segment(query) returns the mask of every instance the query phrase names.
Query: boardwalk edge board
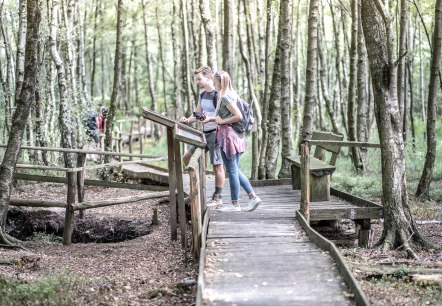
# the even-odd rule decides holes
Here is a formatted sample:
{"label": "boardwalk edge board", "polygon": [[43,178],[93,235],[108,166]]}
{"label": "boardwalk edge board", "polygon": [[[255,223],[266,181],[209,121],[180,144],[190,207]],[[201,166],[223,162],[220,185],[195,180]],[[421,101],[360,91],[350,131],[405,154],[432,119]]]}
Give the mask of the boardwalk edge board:
{"label": "boardwalk edge board", "polygon": [[335,245],[327,239],[322,236],[316,231],[310,227],[310,226],[302,215],[298,210],[296,214],[297,219],[310,239],[319,247],[324,251],[328,251],[337,264],[340,275],[342,276],[345,282],[354,295],[354,300],[358,306],[369,306],[370,304],[368,300],[357,282],[353,275],[350,271],[344,259]]}
{"label": "boardwalk edge board", "polygon": [[204,214],[203,224],[201,236],[201,249],[200,254],[199,269],[197,287],[196,306],[202,305],[202,293],[204,289],[205,284],[204,281],[204,274],[205,260],[206,252],[205,252],[207,240],[206,238],[207,236],[209,220],[209,209],[206,209],[205,213]]}

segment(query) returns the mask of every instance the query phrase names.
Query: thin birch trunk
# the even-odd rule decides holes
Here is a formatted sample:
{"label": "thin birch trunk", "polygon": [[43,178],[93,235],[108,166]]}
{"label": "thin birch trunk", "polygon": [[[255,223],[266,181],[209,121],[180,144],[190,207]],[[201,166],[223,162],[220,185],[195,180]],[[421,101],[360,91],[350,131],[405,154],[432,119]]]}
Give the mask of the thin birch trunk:
{"label": "thin birch trunk", "polygon": [[[66,77],[66,72],[63,60],[61,58],[57,49],[57,40],[56,42],[58,25],[59,4],[59,0],[53,0],[52,5],[51,27],[49,41],[52,59],[56,67],[58,78],[59,100],[59,122],[61,133],[61,143],[63,148],[73,148],[72,137],[72,127],[71,112],[69,107],[68,92],[68,87]],[[64,157],[65,167],[69,168],[73,167],[73,159],[72,155],[68,153],[63,153]]]}
{"label": "thin birch trunk", "polygon": [[223,47],[223,70],[227,72],[230,76],[234,84],[235,83],[234,70],[234,51],[235,53],[234,44],[234,20],[233,11],[235,2],[232,0],[224,0],[224,31],[222,47]]}
{"label": "thin birch trunk", "polygon": [[206,45],[208,64],[212,69],[212,71],[217,71],[217,61],[216,38],[216,34],[214,34],[211,16],[210,5],[210,0],[200,0],[200,8],[201,16],[205,32],[206,41]]}
{"label": "thin birch trunk", "polygon": [[[406,83],[405,75],[406,71],[405,61],[405,57],[407,53],[407,20],[408,0],[400,0],[400,15],[399,38],[399,46],[398,69],[398,89],[398,100],[400,112],[404,119],[402,120],[406,121],[407,113],[405,109],[405,99],[406,93],[405,89]],[[406,134],[407,126],[404,125],[403,128],[404,142],[406,139]]]}
{"label": "thin birch trunk", "polygon": [[26,41],[27,15],[26,17],[26,0],[19,0],[19,23],[17,44],[16,67],[15,79],[16,81],[15,94],[16,100],[19,98],[23,82],[24,74],[25,45]]}
{"label": "thin birch trunk", "polygon": [[163,48],[163,41],[161,33],[160,24],[158,13],[158,5],[155,9],[156,15],[156,21],[158,37],[159,49],[159,55],[161,63],[162,71],[161,75],[162,75],[163,92],[164,106],[164,112],[169,113],[168,109],[168,105],[166,89],[166,67],[164,59]]}

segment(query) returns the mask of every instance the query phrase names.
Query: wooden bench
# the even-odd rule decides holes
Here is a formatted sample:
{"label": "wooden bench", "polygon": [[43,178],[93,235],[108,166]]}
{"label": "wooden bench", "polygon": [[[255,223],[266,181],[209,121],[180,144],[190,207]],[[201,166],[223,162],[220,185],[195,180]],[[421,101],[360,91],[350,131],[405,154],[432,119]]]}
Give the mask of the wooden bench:
{"label": "wooden bench", "polygon": [[[330,200],[330,177],[336,168],[335,166],[336,160],[340,150],[340,145],[327,145],[316,145],[314,157],[310,159],[310,200],[313,202],[326,201]],[[293,189],[301,189],[301,163],[300,156],[290,156],[286,159],[291,162],[292,179]],[[327,132],[314,131],[312,136],[312,140],[324,140],[343,141],[343,135],[338,135]],[[328,163],[325,159],[327,151],[332,153]]]}

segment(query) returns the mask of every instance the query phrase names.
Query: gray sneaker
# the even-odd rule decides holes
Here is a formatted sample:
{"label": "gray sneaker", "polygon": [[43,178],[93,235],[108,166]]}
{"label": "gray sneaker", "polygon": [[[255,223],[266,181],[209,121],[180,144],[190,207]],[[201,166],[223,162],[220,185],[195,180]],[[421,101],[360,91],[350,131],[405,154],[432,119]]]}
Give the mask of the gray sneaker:
{"label": "gray sneaker", "polygon": [[238,205],[233,205],[232,203],[228,203],[230,204],[224,206],[219,209],[219,211],[224,212],[239,212],[241,211],[241,207],[238,203]]}
{"label": "gray sneaker", "polygon": [[221,194],[213,194],[211,200],[209,200],[206,204],[207,207],[211,208],[218,207],[223,205],[222,196]]}
{"label": "gray sneaker", "polygon": [[248,204],[244,210],[247,211],[254,211],[262,202],[262,200],[257,196],[256,196],[248,202]]}

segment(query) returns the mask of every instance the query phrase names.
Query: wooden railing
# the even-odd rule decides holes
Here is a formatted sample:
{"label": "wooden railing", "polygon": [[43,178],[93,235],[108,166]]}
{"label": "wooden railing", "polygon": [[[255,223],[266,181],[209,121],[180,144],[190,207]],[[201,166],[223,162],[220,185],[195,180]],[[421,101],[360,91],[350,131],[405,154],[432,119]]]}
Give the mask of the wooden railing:
{"label": "wooden railing", "polygon": [[[13,178],[22,180],[52,182],[63,183],[67,185],[67,191],[66,202],[60,201],[47,201],[36,199],[10,199],[10,205],[15,206],[40,207],[60,207],[66,209],[65,216],[63,238],[63,244],[66,245],[70,244],[73,230],[74,211],[80,211],[80,218],[83,214],[83,211],[88,209],[120,204],[161,197],[169,196],[168,187],[143,185],[139,184],[118,183],[98,180],[85,180],[85,171],[117,166],[135,162],[129,161],[112,163],[89,166],[85,166],[86,154],[91,154],[108,155],[116,157],[130,157],[145,158],[137,161],[152,161],[165,160],[165,157],[161,157],[141,154],[128,154],[117,152],[108,152],[89,150],[57,148],[21,146],[21,150],[36,150],[57,152],[64,153],[77,153],[77,163],[76,167],[70,168],[44,166],[40,165],[20,164],[15,165],[17,170],[23,169],[30,170],[43,171],[66,172],[66,177],[30,174],[24,173],[15,173]],[[156,191],[154,192],[139,194],[135,196],[115,198],[98,201],[84,201],[85,195],[85,185],[92,185],[105,187],[138,189]],[[6,147],[6,145],[0,144],[0,147]]]}

